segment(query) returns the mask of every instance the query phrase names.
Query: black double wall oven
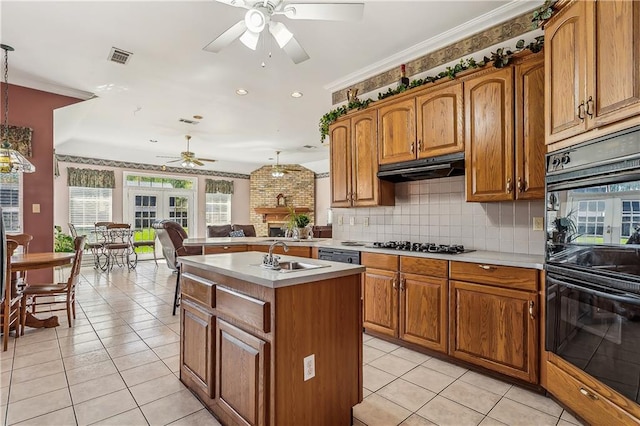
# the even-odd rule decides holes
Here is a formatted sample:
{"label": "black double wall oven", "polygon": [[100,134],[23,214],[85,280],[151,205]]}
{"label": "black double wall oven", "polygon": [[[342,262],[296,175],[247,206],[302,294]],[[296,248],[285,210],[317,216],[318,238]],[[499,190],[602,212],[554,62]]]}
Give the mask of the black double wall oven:
{"label": "black double wall oven", "polygon": [[552,153],[547,156],[546,197],[546,298],[547,306],[546,329],[546,349],[557,355],[633,401],[640,402],[640,126],[628,130]]}

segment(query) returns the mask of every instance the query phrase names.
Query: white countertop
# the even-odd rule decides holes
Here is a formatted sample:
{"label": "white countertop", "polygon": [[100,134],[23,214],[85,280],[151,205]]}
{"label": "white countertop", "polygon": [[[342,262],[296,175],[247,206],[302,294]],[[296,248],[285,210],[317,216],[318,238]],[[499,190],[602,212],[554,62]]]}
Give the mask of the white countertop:
{"label": "white countertop", "polygon": [[544,256],[479,250],[467,253],[453,255],[449,254],[425,253],[375,248],[371,247],[372,242],[363,242],[355,246],[342,244],[345,241],[334,239],[323,239],[319,238],[298,240],[293,240],[289,238],[255,237],[229,237],[227,238],[189,238],[184,241],[184,246],[196,246],[200,245],[217,246],[244,244],[269,245],[276,241],[284,241],[287,245],[298,246],[323,247],[365,252],[377,253],[457,261],[479,263],[489,263],[497,265],[537,269],[542,270],[544,266]]}
{"label": "white countertop", "polygon": [[245,252],[179,257],[179,262],[222,274],[234,278],[271,288],[276,288],[307,283],[317,281],[342,277],[365,272],[364,266],[283,255],[278,255],[281,261],[294,261],[324,266],[316,269],[283,272],[266,269],[260,266],[265,252]]}

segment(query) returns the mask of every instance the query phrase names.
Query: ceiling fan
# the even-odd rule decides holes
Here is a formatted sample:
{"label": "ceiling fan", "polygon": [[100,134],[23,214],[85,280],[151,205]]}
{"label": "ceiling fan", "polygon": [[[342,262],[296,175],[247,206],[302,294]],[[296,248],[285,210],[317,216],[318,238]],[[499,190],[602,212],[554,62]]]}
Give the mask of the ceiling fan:
{"label": "ceiling fan", "polygon": [[292,34],[283,23],[272,20],[273,15],[283,15],[291,19],[348,21],[361,19],[364,7],[364,3],[289,3],[284,0],[216,0],[221,3],[240,8],[248,9],[243,19],[228,29],[205,47],[206,51],[217,53],[230,44],[237,38],[250,49],[255,50],[262,32],[267,27],[281,49],[297,64],[310,58]]}
{"label": "ceiling fan", "polygon": [[195,153],[189,150],[189,145],[191,137],[190,135],[186,135],[187,146],[186,151],[180,152],[180,158],[164,156],[156,156],[159,158],[175,158],[171,161],[167,161],[166,164],[178,162],[181,162],[181,166],[186,168],[187,167],[204,166],[204,162],[213,162],[218,161],[213,159],[197,158],[196,157]]}
{"label": "ceiling fan", "polygon": [[283,177],[284,175],[289,173],[293,171],[301,171],[302,169],[298,167],[287,166],[279,164],[279,155],[282,151],[276,151],[276,164],[272,166],[272,171],[271,175],[274,177]]}

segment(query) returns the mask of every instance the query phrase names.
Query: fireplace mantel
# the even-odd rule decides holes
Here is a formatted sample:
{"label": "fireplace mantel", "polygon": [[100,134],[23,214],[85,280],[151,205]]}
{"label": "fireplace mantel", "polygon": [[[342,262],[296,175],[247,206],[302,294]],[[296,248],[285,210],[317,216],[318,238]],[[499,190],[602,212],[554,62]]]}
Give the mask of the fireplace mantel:
{"label": "fireplace mantel", "polygon": [[[281,222],[285,221],[290,212],[289,207],[257,207],[253,210],[258,214],[262,215],[262,223],[273,222]],[[294,209],[296,213],[307,213],[313,211],[309,208],[305,207],[295,207]]]}

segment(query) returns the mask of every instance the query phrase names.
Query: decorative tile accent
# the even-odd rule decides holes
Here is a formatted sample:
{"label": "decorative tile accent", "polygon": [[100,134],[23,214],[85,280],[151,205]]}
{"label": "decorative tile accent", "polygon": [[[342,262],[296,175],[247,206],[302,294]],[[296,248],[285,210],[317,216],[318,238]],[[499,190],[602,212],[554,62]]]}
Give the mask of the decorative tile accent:
{"label": "decorative tile accent", "polygon": [[324,173],[316,173],[315,175],[315,179],[328,178],[330,175],[329,171]]}
{"label": "decorative tile accent", "polygon": [[[406,73],[409,77],[429,70],[457,59],[469,56],[474,53],[531,31],[531,13],[527,12],[506,22],[499,24],[411,61],[406,63]],[[359,93],[368,93],[380,88],[400,81],[400,66],[371,77],[364,81],[332,93],[332,104],[334,105],[347,100],[347,90],[357,88]]]}

